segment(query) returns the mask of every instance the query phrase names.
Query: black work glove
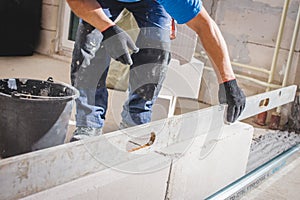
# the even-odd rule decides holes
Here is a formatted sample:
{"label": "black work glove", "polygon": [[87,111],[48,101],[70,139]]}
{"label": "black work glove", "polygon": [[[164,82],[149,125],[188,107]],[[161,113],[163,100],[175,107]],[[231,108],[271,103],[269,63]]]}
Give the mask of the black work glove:
{"label": "black work glove", "polygon": [[102,32],[103,36],[103,44],[108,54],[113,58],[118,61],[119,61],[124,64],[132,65],[133,63],[129,50],[130,48],[136,54],[139,50],[135,45],[130,36],[123,30],[119,27],[119,26],[115,25],[111,27]]}
{"label": "black work glove", "polygon": [[238,86],[236,80],[230,80],[219,85],[219,90],[218,94],[219,96],[219,101],[221,104],[225,104],[224,103],[228,104],[227,113],[227,121],[233,123],[231,122],[235,122],[242,112],[244,110],[245,106],[246,98],[243,92]]}

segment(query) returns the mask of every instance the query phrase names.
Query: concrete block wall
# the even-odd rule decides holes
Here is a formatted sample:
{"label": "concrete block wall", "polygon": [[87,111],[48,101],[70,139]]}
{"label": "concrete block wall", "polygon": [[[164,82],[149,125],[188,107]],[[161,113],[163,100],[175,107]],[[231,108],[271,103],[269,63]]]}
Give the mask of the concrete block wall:
{"label": "concrete block wall", "polygon": [[61,5],[59,0],[43,0],[42,11],[41,25],[40,40],[39,44],[36,50],[36,52],[43,54],[50,55],[54,54],[55,52],[55,47],[58,40],[58,36],[57,31],[58,33],[58,28],[59,6]]}
{"label": "concrete block wall", "polygon": [[[204,5],[206,9],[215,20],[219,26],[227,43],[231,59],[233,61],[253,66],[270,69],[274,52],[284,1],[270,0],[228,0],[226,1],[215,0],[211,1],[204,1]],[[299,0],[291,0],[289,6],[281,44],[278,59],[274,76],[274,83],[280,83],[282,82],[286,65],[296,18],[299,2]],[[213,73],[205,71],[203,80],[207,84],[202,84],[201,93],[198,100],[213,104],[217,104],[217,94],[212,98],[208,99],[206,93],[218,94],[213,88],[218,88],[216,80]],[[299,84],[300,70],[298,69],[300,54],[300,37],[298,36],[296,47],[294,52],[294,56],[288,79],[288,84]],[[264,87],[252,82],[239,79],[238,81],[245,91],[248,96],[266,91]],[[234,66],[234,72],[256,78],[265,81],[269,78],[266,74]],[[207,60],[205,65],[211,65]],[[201,45],[197,49],[201,51]],[[212,82],[207,80],[213,80]]]}

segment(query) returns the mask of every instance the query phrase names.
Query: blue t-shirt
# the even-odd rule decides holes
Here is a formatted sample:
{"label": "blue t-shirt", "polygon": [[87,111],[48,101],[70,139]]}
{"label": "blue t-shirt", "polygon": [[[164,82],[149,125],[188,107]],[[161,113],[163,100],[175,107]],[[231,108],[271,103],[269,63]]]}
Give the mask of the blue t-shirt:
{"label": "blue t-shirt", "polygon": [[195,17],[201,11],[202,5],[202,1],[200,0],[157,0],[157,2],[161,4],[165,9],[179,24],[183,24],[189,21]]}
{"label": "blue t-shirt", "polygon": [[127,2],[128,3],[133,2],[137,2],[141,0],[119,0],[117,1],[123,2]]}
{"label": "blue t-shirt", "polygon": [[[155,0],[162,5],[165,9],[179,24],[183,24],[189,21],[195,17],[201,10],[202,6],[202,1],[200,0]],[[141,0],[119,0],[117,1],[124,2],[137,2]]]}

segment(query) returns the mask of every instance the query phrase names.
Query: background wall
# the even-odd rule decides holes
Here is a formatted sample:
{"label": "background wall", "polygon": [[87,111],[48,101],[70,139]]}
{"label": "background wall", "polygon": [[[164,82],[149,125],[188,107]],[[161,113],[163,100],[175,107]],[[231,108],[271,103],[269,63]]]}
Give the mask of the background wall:
{"label": "background wall", "polygon": [[[270,69],[274,52],[284,1],[272,0],[228,0],[224,1],[216,0],[204,1],[204,6],[219,26],[227,43],[230,54],[231,60],[237,62],[266,69]],[[282,40],[275,72],[274,77],[274,83],[280,83],[282,82],[295,23],[299,2],[299,0],[291,0],[288,11]],[[210,99],[206,98],[208,93],[216,94],[218,86],[215,80],[214,73],[210,71],[205,70],[204,75],[204,84],[202,84],[201,93],[198,100],[214,104],[218,103],[216,98]],[[298,37],[291,69],[289,73],[288,84],[300,84],[299,56],[300,50],[299,37]],[[238,79],[239,83],[243,88],[248,96],[265,91],[265,87],[249,81]],[[266,81],[268,77],[266,74],[238,67],[234,67],[234,71],[237,73],[260,79]],[[203,54],[201,45],[199,42],[196,55],[209,66],[209,62]]]}

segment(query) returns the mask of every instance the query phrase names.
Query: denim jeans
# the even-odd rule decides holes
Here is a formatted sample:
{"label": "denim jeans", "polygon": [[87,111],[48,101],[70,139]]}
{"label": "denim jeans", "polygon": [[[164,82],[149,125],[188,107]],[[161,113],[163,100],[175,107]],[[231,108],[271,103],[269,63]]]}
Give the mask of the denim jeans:
{"label": "denim jeans", "polygon": [[[169,39],[171,19],[162,6],[153,0],[144,0],[133,3],[124,3],[113,0],[98,0],[108,17],[115,20],[124,8],[132,13],[139,27],[139,33],[136,44],[141,50],[137,53],[132,55],[133,64],[130,68],[129,81],[129,95],[127,101],[123,104],[122,121],[128,126],[132,126],[145,123],[151,121],[152,106],[157,98],[167,71],[167,66],[170,60],[170,39]],[[90,127],[99,128],[103,127],[107,109],[108,97],[108,92],[106,86],[106,80],[110,62],[110,58],[101,44],[103,37],[99,31],[85,21],[81,21],[78,27],[72,58],[71,71],[71,82],[80,92],[80,96],[76,101],[76,122],[78,127]]]}

